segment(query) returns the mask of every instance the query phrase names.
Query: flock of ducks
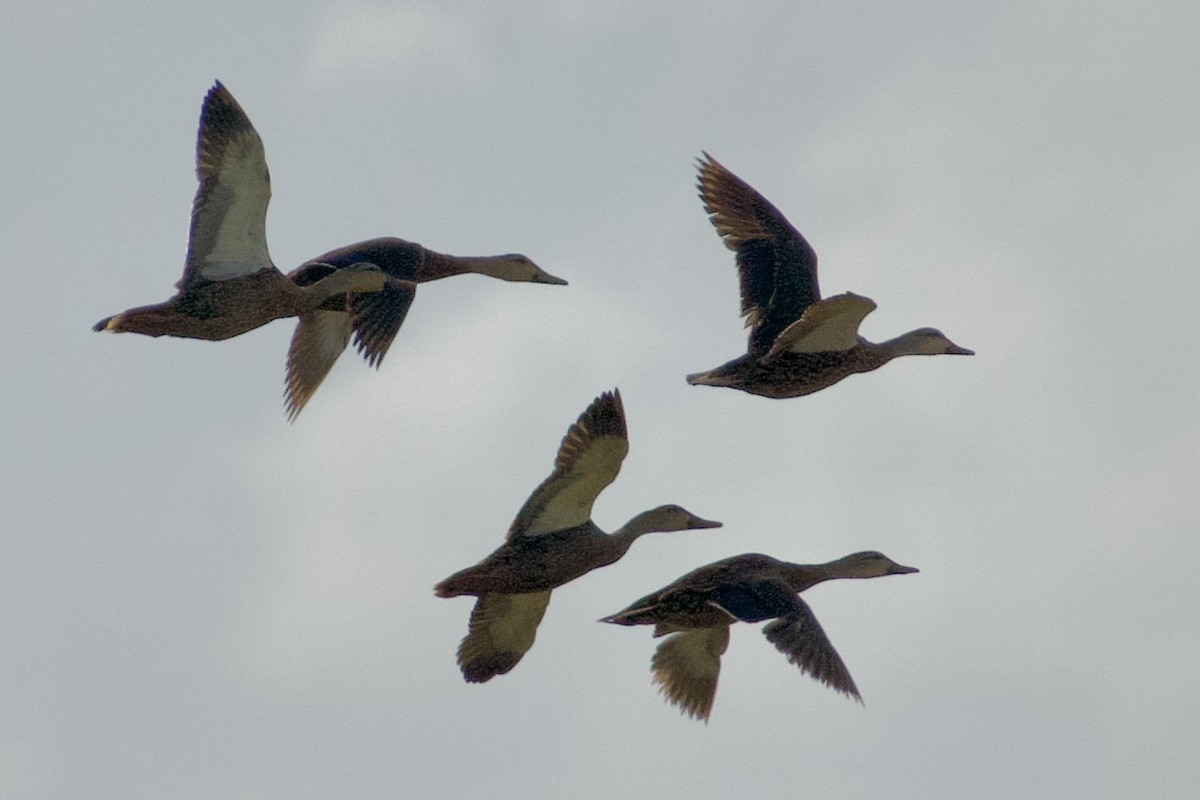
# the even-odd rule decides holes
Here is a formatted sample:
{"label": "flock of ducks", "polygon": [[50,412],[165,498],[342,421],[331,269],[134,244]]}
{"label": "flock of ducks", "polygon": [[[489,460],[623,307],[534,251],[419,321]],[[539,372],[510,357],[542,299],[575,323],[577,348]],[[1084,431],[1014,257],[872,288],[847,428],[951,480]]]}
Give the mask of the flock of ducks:
{"label": "flock of ducks", "polygon": [[[368,364],[378,368],[407,314],[419,283],[471,272],[509,281],[567,285],[521,254],[463,257],[442,254],[398,238],[378,238],[334,249],[284,275],[270,259],[264,231],[270,184],[262,141],[233,95],[218,81],[203,100],[197,147],[198,190],[193,204],[188,252],[176,295],[163,303],[134,308],[100,321],[93,329],[214,340],[234,337],[282,317],[298,317],[287,357],[285,403],[290,421],[303,409],[351,339]],[[621,558],[642,534],[721,527],[677,505],[663,505],[637,515],[613,533],[605,533],[590,519],[595,498],[616,478],[629,447],[621,394],[615,389],[596,398],[565,434],[551,474],[523,504],[501,545],[478,564],[456,572],[435,586],[437,597],[474,596],[475,604],[456,658],[466,682],[483,682],[512,670],[532,645],[554,589]],[[854,373],[872,371],[899,355],[972,354],[932,328],[921,328],[876,345],[860,336],[857,328],[876,303],[852,292],[821,299],[815,251],[784,216],[755,190],[706,153],[698,162],[700,198],[722,240],[735,253],[744,315],[750,331],[747,353],[721,366],[686,376],[690,384],[728,387],[773,398],[797,397],[824,389]],[[651,659],[653,677],[666,699],[690,717],[709,720],[721,664],[733,622],[769,622],[762,632],[799,669],[835,690],[862,701],[850,673],[800,593],[818,583],[835,578],[867,578],[918,572],[871,550],[823,564],[796,564],[755,553],[734,556],[696,569],[601,621],[622,625],[654,625],[654,637],[666,636]]]}

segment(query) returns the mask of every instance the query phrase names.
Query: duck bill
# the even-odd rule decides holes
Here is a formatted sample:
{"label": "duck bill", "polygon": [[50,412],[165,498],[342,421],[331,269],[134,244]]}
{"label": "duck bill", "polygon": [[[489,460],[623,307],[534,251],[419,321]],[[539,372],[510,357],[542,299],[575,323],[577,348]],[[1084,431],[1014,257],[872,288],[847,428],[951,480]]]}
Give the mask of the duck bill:
{"label": "duck bill", "polygon": [[946,354],[971,355],[975,355],[975,351],[952,344],[945,350]]}
{"label": "duck bill", "polygon": [[568,281],[548,273],[544,273],[535,278],[533,282],[537,283],[555,285],[568,285]]}
{"label": "duck bill", "polygon": [[695,529],[716,528],[723,527],[723,523],[718,521],[709,520],[693,516],[689,519],[688,524],[689,529]]}
{"label": "duck bill", "polygon": [[898,564],[894,564],[889,570],[889,574],[904,574],[917,573],[921,570],[915,567],[906,566]]}

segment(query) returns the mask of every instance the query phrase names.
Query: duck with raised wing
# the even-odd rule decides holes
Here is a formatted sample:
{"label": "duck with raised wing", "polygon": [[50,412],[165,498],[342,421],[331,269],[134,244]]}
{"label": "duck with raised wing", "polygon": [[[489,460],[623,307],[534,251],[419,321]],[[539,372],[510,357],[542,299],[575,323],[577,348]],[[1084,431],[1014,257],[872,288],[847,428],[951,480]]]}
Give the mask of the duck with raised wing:
{"label": "duck with raised wing", "polygon": [[751,330],[746,354],[716,368],[686,376],[689,384],[729,387],[772,398],[796,397],[819,391],[854,373],[873,371],[899,356],[948,354],[973,355],[973,351],[956,345],[935,328],[919,328],[882,343],[872,343],[858,334],[859,323],[877,306],[871,299],[849,292],[822,300],[818,286],[816,254],[807,241],[769,201],[705,152],[699,162],[698,188],[707,213],[728,248],[735,251],[741,295],[741,312]]}
{"label": "duck with raised wing", "polygon": [[621,396],[616,390],[600,394],[569,429],[560,446],[552,474],[536,489],[518,513],[503,544],[480,563],[451,575],[434,588],[439,597],[474,595],[477,599],[470,617],[468,633],[458,649],[457,661],[467,682],[483,682],[510,671],[531,647],[553,589],[621,558],[637,538],[647,533],[721,527],[721,523],[703,519],[676,505],[664,505],[638,515],[612,534],[605,534],[591,519],[593,504],[600,492],[615,479],[629,447]]}
{"label": "duck with raised wing", "polygon": [[265,218],[271,190],[262,141],[238,103],[219,81],[204,99],[199,128],[196,165],[199,187],[193,203],[188,251],[177,294],[164,303],[130,309],[96,323],[94,330],[219,340],[243,334],[279,318],[304,315],[331,304],[347,307],[353,294],[381,292],[386,277],[379,267],[361,259],[304,286],[286,278],[270,260],[265,234]]}
{"label": "duck with raised wing", "polygon": [[357,348],[370,366],[378,367],[402,324],[415,296],[417,284],[455,275],[474,273],[507,281],[565,285],[567,281],[547,273],[526,256],[519,254],[468,257],[447,255],[399,238],[388,237],[369,240],[335,249],[304,264],[288,275],[299,286],[315,285],[363,261],[375,265],[386,274],[386,284],[381,292],[356,296],[349,305],[331,300],[316,311],[300,317],[289,348],[285,398],[289,417],[294,418],[305,405],[348,344],[353,333]]}
{"label": "duck with raised wing", "polygon": [[[400,326],[415,294],[416,284],[470,271],[506,280],[563,285],[567,282],[544,271],[523,255],[458,257],[441,254],[397,238],[380,238],[342,247],[309,261],[285,277],[270,260],[265,233],[265,219],[271,191],[263,144],[243,109],[219,81],[207,94],[202,108],[197,149],[197,172],[200,184],[193,206],[188,253],[177,295],[164,303],[129,310],[99,322],[94,329],[217,340],[241,334],[281,317],[299,317],[288,353],[285,397],[289,418],[295,419],[354,334],[369,364],[378,365]],[[379,298],[377,303],[358,303],[367,294]]]}
{"label": "duck with raised wing", "polygon": [[919,572],[916,568],[900,565],[878,552],[865,550],[824,564],[795,564],[756,553],[731,557],[699,568],[601,621],[623,625],[655,625],[654,637],[672,634],[659,645],[651,662],[654,680],[667,700],[691,717],[707,721],[714,701],[720,669],[720,658],[728,645],[730,624],[738,621],[755,622],[774,620],[762,629],[767,639],[802,671],[830,687],[861,702],[861,696],[849,672],[808,605],[796,595],[823,581],[839,578],[866,578]]}

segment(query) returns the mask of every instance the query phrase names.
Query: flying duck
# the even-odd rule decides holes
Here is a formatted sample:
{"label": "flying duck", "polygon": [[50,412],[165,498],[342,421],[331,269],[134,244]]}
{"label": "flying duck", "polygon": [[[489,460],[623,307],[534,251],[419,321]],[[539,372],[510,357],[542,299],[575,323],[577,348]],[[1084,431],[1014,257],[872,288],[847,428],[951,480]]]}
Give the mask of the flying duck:
{"label": "flying duck", "polygon": [[877,551],[858,552],[824,564],[796,564],[753,553],[731,557],[693,570],[669,585],[601,621],[623,625],[655,625],[654,637],[672,634],[659,645],[651,662],[654,680],[667,700],[691,717],[707,721],[714,701],[720,669],[720,657],[728,646],[730,625],[736,621],[755,622],[774,620],[762,629],[766,638],[804,672],[837,691],[861,701],[861,696],[849,672],[808,605],[796,595],[817,584],[834,578],[866,578],[919,572],[916,568],[900,565]]}
{"label": "flying duck", "polygon": [[600,492],[615,479],[629,447],[621,395],[616,390],[599,395],[567,431],[559,449],[552,474],[535,490],[518,513],[502,545],[476,565],[453,574],[435,586],[437,597],[476,596],[467,634],[458,649],[457,660],[466,682],[483,682],[510,671],[531,647],[553,589],[621,558],[637,538],[647,533],[721,527],[721,522],[705,520],[676,505],[664,505],[642,513],[608,535],[591,520],[593,504]]}
{"label": "flying duck", "polygon": [[830,386],[851,374],[875,370],[900,355],[975,354],[955,344],[935,328],[920,328],[876,345],[857,334],[861,320],[877,306],[870,298],[848,292],[822,300],[818,286],[816,254],[807,241],[769,201],[705,152],[698,162],[699,175],[697,185],[706,211],[727,247],[735,252],[741,293],[741,312],[751,330],[747,353],[714,369],[687,375],[688,384],[729,387],[772,398],[788,398],[809,394]]}

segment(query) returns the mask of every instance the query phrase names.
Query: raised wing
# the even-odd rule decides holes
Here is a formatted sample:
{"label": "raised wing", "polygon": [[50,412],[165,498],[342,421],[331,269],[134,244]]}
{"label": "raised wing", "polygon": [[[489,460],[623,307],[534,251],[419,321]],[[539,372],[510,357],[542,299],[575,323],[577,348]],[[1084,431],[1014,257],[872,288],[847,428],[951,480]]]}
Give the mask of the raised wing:
{"label": "raised wing", "polygon": [[469,631],[458,648],[457,661],[467,682],[484,682],[497,675],[509,672],[533,645],[537,630],[550,600],[551,591],[522,594],[484,594],[477,599],[469,621]]}
{"label": "raised wing", "polygon": [[507,535],[508,540],[523,536],[533,536],[579,526],[590,520],[594,502],[599,493],[615,479],[628,449],[626,425],[619,390],[598,396],[569,429],[559,448],[553,473],[536,489],[519,512]]}
{"label": "raised wing", "polygon": [[178,287],[185,288],[196,282],[225,280],[274,268],[268,252],[265,234],[265,218],[270,195],[270,183],[262,141],[238,103],[218,81],[205,98],[201,115],[197,148],[197,174],[200,184],[193,204],[188,253],[184,273]]}
{"label": "raised wing", "polygon": [[350,315],[345,311],[319,309],[299,317],[288,352],[285,397],[285,402],[289,420],[294,420],[317,389],[349,342],[351,333]]}
{"label": "raised wing", "polygon": [[813,303],[804,311],[799,320],[791,324],[780,334],[762,360],[767,360],[785,352],[808,353],[849,350],[858,344],[858,329],[864,317],[876,308],[876,304],[868,298],[851,293],[846,293]]}
{"label": "raised wing", "polygon": [[789,616],[778,618],[763,628],[764,635],[778,650],[786,655],[789,661],[820,682],[861,702],[861,697],[847,668],[818,622],[808,605],[797,597],[794,610]]}
{"label": "raised wing", "polygon": [[713,627],[692,629],[672,635],[659,645],[652,659],[653,680],[667,700],[689,716],[706,721],[711,711],[720,671],[720,658],[727,648],[730,634],[728,624]]}
{"label": "raised wing", "polygon": [[820,298],[817,273],[817,256],[807,241],[769,201],[705,152],[698,161],[699,175],[697,184],[706,212],[728,248],[735,251],[741,295],[741,312],[750,331],[749,353],[756,356],[766,353],[781,331],[800,317],[805,308]]}

